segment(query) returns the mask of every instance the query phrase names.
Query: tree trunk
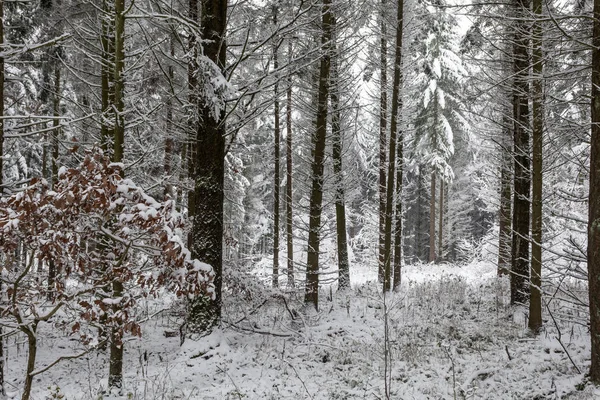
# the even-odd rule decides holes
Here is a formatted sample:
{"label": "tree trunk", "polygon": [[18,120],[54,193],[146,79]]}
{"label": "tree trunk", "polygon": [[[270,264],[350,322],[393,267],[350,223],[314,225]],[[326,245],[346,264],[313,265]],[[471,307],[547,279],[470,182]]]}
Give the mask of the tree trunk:
{"label": "tree trunk", "polygon": [[[110,344],[109,371],[108,384],[109,388],[122,389],[123,383],[123,331],[122,327],[112,327],[110,334]],[[121,298],[123,295],[123,283],[116,280],[112,282],[112,295],[113,299]],[[113,304],[113,312],[118,313],[120,310],[120,304]]]}
{"label": "tree trunk", "polygon": [[114,58],[114,44],[111,37],[114,27],[109,17],[112,8],[108,1],[110,0],[103,0],[103,9],[101,25],[102,27],[101,39],[102,53],[101,76],[101,105],[102,109],[101,122],[101,135],[100,144],[103,151],[108,155],[111,148],[111,143],[113,139],[113,133],[112,124],[109,123],[110,117],[113,113],[112,106],[113,100],[113,88],[111,83],[113,78]]}
{"label": "tree trunk", "polygon": [[588,274],[590,317],[591,353],[590,380],[596,385],[600,384],[600,0],[594,0],[594,7],[593,11],[594,19],[593,25],[592,76],[591,111],[592,129],[590,163],[588,238]]}
{"label": "tree trunk", "polygon": [[381,0],[381,6],[380,15],[381,21],[380,56],[380,107],[379,126],[380,132],[379,139],[379,248],[378,271],[378,281],[383,284],[385,272],[385,231],[386,209],[386,174],[387,168],[386,164],[387,138],[387,106],[388,102],[387,97],[387,31],[385,18],[387,2],[386,0]]}
{"label": "tree trunk", "polygon": [[[397,163],[398,165],[396,171],[396,199],[395,222],[394,251],[393,278],[393,290],[397,292],[400,288],[401,280],[402,258],[402,253],[403,211],[402,207],[403,201],[402,197],[403,179],[403,135],[400,131],[397,140]],[[401,104],[399,106],[400,110],[403,108]],[[398,100],[401,102],[401,96]]]}
{"label": "tree trunk", "polygon": [[323,189],[323,179],[326,143],[330,69],[330,64],[332,29],[331,22],[332,18],[331,5],[331,0],[322,0],[322,35],[321,39],[322,51],[320,66],[317,111],[315,130],[313,137],[313,143],[314,149],[311,173],[312,185],[310,198],[309,233],[308,242],[305,296],[304,301],[306,305],[312,305],[318,311],[319,265],[319,255]]}
{"label": "tree trunk", "polygon": [[443,261],[443,229],[444,207],[444,191],[445,187],[443,179],[440,179],[440,184],[439,193],[440,191],[439,200],[439,211],[438,234],[438,254],[437,261]]}
{"label": "tree trunk", "polygon": [[[390,135],[389,146],[389,161],[388,165],[385,208],[385,258],[383,290],[387,292],[391,290],[392,233],[392,228],[394,197],[394,183],[396,171],[397,138],[402,136],[398,128],[402,102],[401,100],[402,78],[402,65],[403,1],[399,1],[397,8],[397,17],[395,45],[394,73],[393,78],[391,113]],[[402,186],[402,182],[397,182],[398,186]],[[401,188],[397,191],[401,194]]]}
{"label": "tree trunk", "polygon": [[[222,275],[223,221],[225,137],[225,109],[220,109],[217,115],[212,107],[204,101],[199,101],[197,106],[198,110],[198,119],[194,150],[194,218],[192,222],[192,257],[200,260],[212,266],[214,273],[214,299],[208,299],[201,296],[192,300],[188,312],[188,332],[193,335],[203,334],[211,330],[219,322],[221,315],[222,289]],[[226,46],[225,33],[227,14],[227,0],[202,0],[200,17],[201,37],[206,41],[203,45],[204,54],[223,72],[225,67]]]}
{"label": "tree trunk", "polygon": [[[331,99],[332,115],[331,119],[332,129],[332,158],[335,181],[336,234],[337,242],[338,267],[339,275],[339,289],[343,290],[350,287],[350,278],[346,224],[345,194],[342,161],[343,141],[340,122],[341,122],[339,61],[339,54],[334,40],[332,44],[331,85]],[[333,15],[331,20],[333,35],[335,35],[336,23],[335,17]]]}
{"label": "tree trunk", "polygon": [[[279,87],[279,81],[277,78],[274,85],[274,177],[274,194],[273,213],[274,217],[273,232],[273,267],[272,286],[275,288],[279,286],[278,278],[279,274],[280,227],[280,135],[281,137],[280,126]],[[276,42],[273,47],[273,67],[276,75],[279,67],[278,60],[279,39],[276,35],[274,39]],[[274,27],[276,30],[278,26],[277,18],[278,8],[275,4],[273,7],[273,21]]]}
{"label": "tree trunk", "polygon": [[[511,211],[512,209],[511,201],[512,195],[512,177],[511,170],[513,169],[512,146],[512,138],[510,138],[511,133],[507,128],[503,128],[504,139],[501,143],[502,158],[500,170],[500,198],[499,221],[499,239],[498,276],[508,274],[510,270],[511,260],[511,243],[512,221]],[[505,126],[509,126],[509,119],[507,115],[504,119]]]}
{"label": "tree trunk", "polygon": [[429,263],[436,261],[435,242],[435,225],[436,209],[435,205],[436,199],[436,174],[434,170],[431,177],[431,192],[430,207],[429,230]]}
{"label": "tree trunk", "polygon": [[[513,108],[514,132],[515,170],[514,178],[513,219],[511,285],[511,304],[525,304],[528,298],[529,280],[529,230],[530,208],[529,198],[530,192],[530,183],[529,118],[529,111],[528,102],[529,98],[528,79],[529,62],[528,55],[528,40],[530,36],[528,31],[527,22],[523,20],[515,20],[516,29],[513,47],[514,65]],[[525,17],[529,11],[530,5],[529,0],[515,0],[516,15]]]}
{"label": "tree trunk", "polygon": [[[114,89],[114,103],[111,107],[114,111],[113,151],[111,159],[114,163],[119,163],[123,162],[124,152],[124,144],[125,122],[124,113],[125,109],[124,102],[124,84],[123,75],[125,57],[124,52],[125,18],[125,5],[124,0],[115,0],[114,5],[115,30],[114,35],[114,68],[112,80],[112,85]],[[122,327],[112,327],[110,334],[109,376],[108,381],[109,388],[121,389],[123,382],[123,343],[122,341],[123,331]],[[116,279],[112,283],[112,295],[113,299],[121,298],[123,294],[123,283]],[[113,312],[120,312],[120,304],[113,304]]]}
{"label": "tree trunk", "polygon": [[[4,191],[3,183],[4,185],[3,176],[4,146],[4,119],[0,117],[0,199],[3,195]],[[6,396],[4,373],[4,340],[2,327],[0,325],[0,396]],[[4,92],[5,66],[4,57],[0,57],[0,113],[3,118],[4,116]],[[4,0],[0,0],[0,48],[4,48]],[[2,283],[0,280],[0,293],[2,293]]]}
{"label": "tree trunk", "polygon": [[[51,180],[53,189],[58,181],[58,167],[59,149],[60,127],[60,81],[61,77],[59,60],[55,60],[56,63],[55,68],[54,87],[53,110],[54,119],[53,119],[52,142],[52,180]],[[50,259],[48,263],[48,288],[47,299],[52,302],[54,300],[55,284],[58,272],[54,260]]]}
{"label": "tree trunk", "polygon": [[30,374],[35,370],[35,366],[37,351],[37,321],[30,326],[31,327],[22,328],[22,331],[26,334],[28,341],[28,355],[26,373],[23,392],[21,400],[29,400],[30,396],[34,377]]}
{"label": "tree trunk", "polygon": [[[293,165],[292,142],[292,78],[289,74],[286,98],[287,102],[286,115],[286,220],[287,242],[287,267],[288,287],[292,288],[295,286],[294,271],[293,233],[293,210],[292,187],[292,169]],[[292,41],[288,40],[288,56],[291,61],[292,55]]]}
{"label": "tree trunk", "polygon": [[[543,178],[542,174],[543,128],[544,107],[543,102],[543,76],[542,21],[538,19],[534,22],[532,31],[533,57],[533,82],[532,87],[533,109],[533,124],[532,137],[533,143],[532,209],[531,232],[532,230],[530,302],[528,327],[533,333],[538,334],[542,325],[542,297],[541,288],[542,258],[542,188]],[[533,10],[535,17],[542,18],[542,0],[533,0]]]}

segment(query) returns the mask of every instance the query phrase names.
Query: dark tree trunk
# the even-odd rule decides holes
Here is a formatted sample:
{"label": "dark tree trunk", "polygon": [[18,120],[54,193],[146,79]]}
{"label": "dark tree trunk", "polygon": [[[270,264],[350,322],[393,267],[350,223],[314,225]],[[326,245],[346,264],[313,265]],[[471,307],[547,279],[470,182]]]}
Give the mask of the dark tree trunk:
{"label": "dark tree trunk", "polygon": [[[196,132],[194,162],[194,218],[192,222],[192,257],[207,263],[213,267],[215,294],[214,299],[199,297],[191,301],[188,313],[188,332],[193,335],[207,333],[217,324],[221,316],[222,282],[223,214],[224,186],[225,130],[225,109],[221,109],[217,116],[210,105],[201,100],[198,104],[198,127]],[[202,10],[200,14],[201,37],[206,41],[203,46],[204,55],[216,64],[224,72],[226,51],[225,34],[227,15],[227,0],[201,0]]]}
{"label": "dark tree trunk", "polygon": [[[332,115],[331,119],[332,129],[332,155],[333,167],[335,178],[335,198],[336,220],[336,230],[338,263],[339,279],[339,289],[345,289],[350,287],[350,278],[346,224],[345,194],[342,161],[343,142],[340,121],[341,123],[339,61],[339,53],[333,41],[332,50],[333,55],[331,69],[331,99]],[[332,17],[332,30],[335,36],[335,17]]]}
{"label": "dark tree trunk", "polygon": [[436,208],[435,204],[436,200],[436,175],[433,171],[431,178],[431,193],[430,206],[429,229],[429,257],[428,261],[433,263],[436,259],[435,244],[435,226]]}
{"label": "dark tree trunk", "polygon": [[[529,100],[528,77],[529,63],[528,50],[529,34],[528,23],[523,19],[515,21],[515,38],[513,46],[514,69],[513,105],[515,166],[514,183],[513,212],[512,261],[511,276],[511,304],[525,304],[529,296],[529,251],[530,189],[531,179],[530,175],[529,114]],[[530,8],[529,0],[515,0],[515,11],[517,16],[526,16]]]}
{"label": "dark tree trunk", "polygon": [[444,207],[444,191],[445,187],[443,179],[440,179],[440,184],[439,193],[440,191],[439,200],[439,210],[438,233],[438,256],[437,261],[443,261],[443,229]]}
{"label": "dark tree trunk", "polygon": [[306,305],[312,305],[318,312],[319,264],[320,231],[322,208],[323,186],[323,179],[326,143],[330,69],[330,64],[332,29],[331,23],[332,17],[330,0],[322,0],[322,35],[321,39],[322,51],[320,63],[318,98],[315,132],[313,136],[313,156],[311,172],[312,185],[310,199],[309,233],[308,242],[305,296],[304,301]]}
{"label": "dark tree trunk", "polygon": [[37,353],[37,321],[29,327],[23,328],[22,327],[22,331],[26,334],[28,342],[28,354],[26,371],[26,375],[25,379],[23,392],[21,400],[29,400],[30,396],[34,377],[30,374],[35,370],[36,357]]}
{"label": "dark tree trunk", "polygon": [[[54,82],[53,114],[52,147],[52,151],[51,155],[52,159],[52,187],[54,188],[58,180],[58,169],[60,126],[60,82],[61,76],[60,71],[59,60],[56,60]],[[47,298],[50,302],[54,300],[55,286],[58,272],[53,259],[48,262],[48,289]]]}
{"label": "dark tree trunk", "polygon": [[592,126],[590,168],[590,180],[588,232],[588,274],[590,317],[591,353],[590,380],[597,385],[600,384],[600,0],[594,0],[594,9],[593,36],[592,43],[593,47],[592,56],[592,87],[591,114]]}
{"label": "dark tree trunk", "polygon": [[[293,153],[292,155],[292,78],[289,74],[286,95],[287,104],[286,109],[286,223],[287,245],[287,267],[288,287],[292,288],[295,286],[294,271],[293,232],[293,215],[292,182]],[[291,61],[292,55],[292,41],[288,40],[288,57]]]}
{"label": "dark tree trunk", "polygon": [[[116,163],[123,163],[124,151],[124,145],[125,123],[124,113],[125,109],[124,102],[124,83],[123,74],[125,58],[124,49],[125,25],[125,4],[124,0],[115,0],[114,5],[114,16],[115,22],[114,29],[114,69],[111,83],[114,90],[114,102],[111,106],[114,111],[113,150],[111,160]],[[109,388],[121,389],[123,382],[123,340],[122,342],[123,331],[122,327],[112,327],[110,334],[109,374],[108,381]],[[123,296],[123,283],[116,278],[112,283],[112,294],[114,300]],[[118,303],[113,305],[113,312],[118,313],[121,307]]]}
{"label": "dark tree trunk", "polygon": [[[398,151],[397,146],[397,139],[403,137],[398,128],[402,103],[401,99],[402,81],[402,44],[403,26],[402,22],[403,18],[403,1],[399,1],[397,8],[397,17],[395,45],[394,71],[392,92],[391,115],[389,150],[389,161],[388,165],[385,208],[385,241],[384,274],[383,291],[390,291],[392,286],[391,278],[392,270],[392,222],[394,218],[394,181],[396,177],[396,156]],[[399,188],[403,182],[396,182]],[[400,187],[397,193],[401,193]]]}
{"label": "dark tree trunk", "polygon": [[[512,208],[511,202],[512,198],[512,172],[513,166],[511,133],[507,128],[503,128],[503,140],[501,142],[501,147],[502,156],[500,171],[500,198],[499,221],[499,245],[498,268],[498,275],[508,274],[511,266],[511,256]],[[503,121],[507,127],[509,123],[508,115]]]}
{"label": "dark tree trunk", "polygon": [[[0,199],[3,195],[4,190],[3,183],[4,185],[3,175],[4,145],[4,119],[0,117]],[[6,396],[4,373],[4,339],[2,335],[3,331],[2,327],[0,325],[0,396]],[[3,118],[4,116],[4,92],[5,66],[4,57],[0,57],[0,113]],[[4,0],[0,0],[0,48],[4,48]],[[2,293],[2,283],[0,280],[0,293]]]}
{"label": "dark tree trunk", "polygon": [[[281,137],[280,126],[279,87],[279,80],[277,79],[274,86],[274,177],[274,193],[273,214],[274,218],[273,231],[273,267],[272,286],[275,288],[279,286],[279,262],[280,240],[280,135]],[[278,59],[279,38],[276,35],[273,50],[273,67],[276,74],[279,68]],[[275,4],[273,7],[273,20],[274,28],[277,29],[277,20],[278,8]]]}
{"label": "dark tree trunk", "polygon": [[385,272],[385,231],[386,209],[386,176],[387,168],[386,164],[387,146],[387,106],[388,106],[387,93],[387,25],[385,20],[387,1],[381,0],[380,21],[381,26],[380,51],[380,92],[379,139],[379,247],[378,270],[378,281],[383,284]]}
{"label": "dark tree trunk", "polygon": [[[533,333],[538,334],[542,325],[542,294],[541,290],[542,256],[542,188],[543,178],[542,174],[543,128],[544,107],[543,102],[543,63],[542,40],[542,22],[538,19],[534,22],[532,31],[533,55],[533,82],[532,87],[533,109],[533,122],[532,139],[533,143],[532,186],[532,239],[530,299],[529,318],[529,328]],[[538,18],[542,17],[542,0],[533,0],[533,8],[534,16]]]}
{"label": "dark tree trunk", "polygon": [[[403,200],[402,196],[403,180],[403,135],[400,131],[397,140],[397,163],[398,165],[396,171],[396,197],[395,224],[394,247],[393,280],[393,290],[397,292],[400,288],[401,280],[402,260],[403,216]],[[400,110],[402,109],[402,105],[400,104]]]}

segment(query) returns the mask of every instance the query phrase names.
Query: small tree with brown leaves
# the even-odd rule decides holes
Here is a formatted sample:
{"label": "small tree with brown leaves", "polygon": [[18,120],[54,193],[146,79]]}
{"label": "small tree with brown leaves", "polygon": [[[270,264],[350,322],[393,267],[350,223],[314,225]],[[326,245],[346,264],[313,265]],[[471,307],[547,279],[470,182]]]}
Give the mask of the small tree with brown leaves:
{"label": "small tree with brown leaves", "polygon": [[[82,328],[98,325],[118,335],[110,335],[114,345],[122,347],[123,334],[142,335],[134,306],[139,299],[170,290],[180,296],[213,296],[213,268],[192,258],[183,243],[183,220],[171,201],[157,202],[131,181],[122,177],[120,164],[111,163],[100,152],[88,153],[77,170],[62,168],[52,191],[44,180],[33,180],[29,188],[0,201],[0,256],[3,262],[2,280],[4,289],[0,298],[0,314],[2,324],[25,334],[28,339],[29,351],[26,377],[22,399],[29,399],[33,378],[53,365],[35,370],[38,325],[60,315],[69,316],[68,329],[86,345],[100,343],[93,330]],[[50,287],[36,270],[52,262],[57,271],[57,278]],[[109,374],[109,386],[121,388],[122,377]],[[26,246],[27,258],[18,260],[14,255],[18,246]],[[113,291],[114,282],[119,282],[124,290],[117,297]],[[114,370],[111,359],[110,373]]]}

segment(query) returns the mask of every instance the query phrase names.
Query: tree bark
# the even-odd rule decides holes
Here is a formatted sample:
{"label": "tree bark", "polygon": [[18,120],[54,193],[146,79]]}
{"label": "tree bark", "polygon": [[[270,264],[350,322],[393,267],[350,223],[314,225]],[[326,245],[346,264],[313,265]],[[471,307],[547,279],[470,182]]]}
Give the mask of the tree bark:
{"label": "tree bark", "polygon": [[431,177],[431,197],[430,201],[429,236],[429,262],[434,262],[436,258],[435,245],[435,228],[436,206],[435,207],[436,199],[436,174],[434,170]]}
{"label": "tree bark", "polygon": [[[192,334],[203,334],[209,332],[219,321],[221,317],[222,289],[222,275],[223,221],[225,138],[225,109],[221,109],[216,115],[210,105],[201,100],[198,104],[198,118],[194,150],[194,218],[192,222],[192,257],[200,260],[212,266],[214,273],[214,299],[198,297],[192,300],[188,312],[188,331]],[[227,0],[201,0],[200,23],[204,54],[223,72],[225,68],[226,47],[225,32],[227,17]]]}
{"label": "tree bark", "polygon": [[385,19],[387,0],[381,0],[380,21],[381,27],[380,50],[380,106],[379,127],[380,131],[379,138],[379,247],[378,270],[378,279],[380,283],[384,283],[385,267],[385,231],[386,209],[386,176],[387,168],[386,164],[387,148],[387,106],[388,104],[387,95],[387,25]]}
{"label": "tree bark", "polygon": [[594,0],[593,17],[594,15],[592,46],[593,44],[592,58],[591,120],[592,124],[591,139],[589,197],[588,230],[588,274],[590,317],[591,354],[590,379],[596,385],[600,384],[600,0]]}
{"label": "tree bark", "polygon": [[[293,229],[293,209],[292,186],[293,182],[292,177],[293,160],[292,147],[292,79],[291,74],[288,77],[288,83],[286,93],[286,99],[287,103],[286,110],[286,222],[287,244],[287,267],[288,287],[292,288],[295,286],[294,271]],[[291,61],[292,55],[292,41],[288,40],[288,57]]]}
{"label": "tree bark", "polygon": [[[530,175],[529,124],[529,100],[528,77],[529,64],[528,51],[529,31],[526,20],[516,19],[515,38],[513,46],[514,85],[513,90],[513,107],[515,164],[513,208],[512,262],[511,275],[511,304],[525,304],[529,296],[529,252],[530,186],[531,180]],[[515,0],[515,6],[516,16],[526,16],[531,6],[529,0]]]}
{"label": "tree bark", "polygon": [[114,26],[111,21],[112,8],[108,1],[110,0],[103,0],[103,11],[101,15],[102,20],[101,23],[102,28],[101,37],[102,54],[101,75],[101,105],[102,109],[101,122],[101,132],[100,145],[105,154],[109,155],[114,134],[112,125],[109,121],[113,111],[111,107],[114,101],[112,84],[114,64],[114,43],[111,39],[111,34],[114,30]]}
{"label": "tree bark", "polygon": [[[346,222],[345,196],[342,160],[343,141],[341,127],[340,85],[339,64],[339,59],[340,55],[338,51],[334,40],[332,44],[331,85],[331,98],[332,115],[331,119],[332,129],[332,158],[335,181],[336,232],[339,280],[339,289],[343,290],[350,287],[350,278]],[[335,35],[336,23],[335,17],[333,15],[331,20],[333,35]]]}
{"label": "tree bark", "polygon": [[[396,171],[396,196],[395,225],[394,248],[393,279],[393,291],[399,291],[401,282],[402,256],[403,219],[403,201],[402,197],[403,179],[403,135],[400,131],[397,140],[397,163],[398,165]],[[400,110],[403,108],[401,104],[399,106]],[[401,102],[401,96],[398,100]]]}
{"label": "tree bark", "polygon": [[28,341],[28,354],[26,371],[26,375],[25,379],[23,392],[21,400],[29,400],[30,396],[34,377],[30,374],[35,370],[35,366],[37,351],[37,321],[29,327],[24,327],[20,329],[26,334]]}
{"label": "tree bark", "polygon": [[[389,161],[388,165],[385,208],[385,241],[384,274],[383,291],[390,291],[392,283],[391,281],[392,243],[392,227],[394,199],[394,183],[396,172],[397,138],[402,136],[398,128],[402,103],[401,99],[402,79],[402,44],[403,26],[402,22],[403,18],[403,1],[399,0],[397,8],[397,16],[394,66],[391,111],[390,137],[389,144]],[[398,187],[402,185],[402,182],[397,182]],[[401,193],[401,189],[398,189],[398,193]]]}
{"label": "tree bark", "polygon": [[[60,83],[61,75],[60,71],[59,60],[55,60],[54,92],[53,105],[53,119],[52,142],[52,168],[52,187],[54,187],[58,181],[58,167],[59,149],[60,127]],[[47,299],[52,302],[54,300],[55,284],[58,272],[53,259],[48,262],[48,288]]]}
{"label": "tree bark", "polygon": [[317,112],[315,130],[313,137],[313,156],[311,172],[312,185],[310,198],[309,221],[309,229],[305,295],[304,301],[306,305],[312,305],[317,312],[318,310],[319,265],[320,231],[322,208],[323,186],[323,180],[327,127],[328,102],[330,85],[330,65],[332,30],[331,22],[332,18],[331,5],[331,0],[322,0],[322,35],[321,39],[322,51],[320,65]]}
{"label": "tree bark", "polygon": [[[501,143],[501,150],[502,156],[500,171],[500,198],[499,221],[499,237],[498,276],[504,275],[509,273],[511,264],[511,256],[512,208],[511,202],[512,198],[512,179],[513,159],[511,154],[512,144],[511,132],[507,128],[503,128],[504,139]],[[509,126],[509,119],[507,115],[504,119],[505,126]]]}
{"label": "tree bark", "polygon": [[[3,171],[4,151],[4,119],[5,118],[0,118],[0,199],[3,195],[4,191]],[[2,327],[0,325],[0,396],[6,396],[4,373],[4,340]],[[5,62],[4,57],[0,57],[0,115],[4,117],[4,92],[5,70]],[[0,48],[4,48],[4,0],[0,0]],[[2,293],[2,283],[0,280],[0,293]]]}
{"label": "tree bark", "polygon": [[[119,163],[123,162],[124,152],[124,144],[125,122],[124,113],[125,109],[124,102],[124,85],[123,74],[125,57],[124,50],[125,22],[125,0],[115,0],[114,5],[114,12],[115,26],[114,37],[114,67],[112,81],[112,85],[114,89],[114,104],[110,105],[114,112],[113,151],[111,159],[114,163]],[[109,373],[108,382],[109,388],[121,389],[123,382],[123,343],[122,341],[123,331],[122,327],[112,327],[110,334],[110,340]],[[123,294],[123,283],[116,278],[112,283],[112,295],[113,299],[121,298]],[[113,305],[113,312],[120,312],[120,304],[117,303]]]}
{"label": "tree bark", "polygon": [[[279,89],[279,81],[277,78],[274,85],[274,177],[274,194],[273,213],[274,217],[273,232],[273,267],[272,286],[275,288],[279,286],[279,265],[280,235],[280,138],[281,134],[280,129],[280,124]],[[278,58],[279,38],[275,36],[275,42],[273,48],[273,67],[276,74],[279,67]],[[277,28],[277,20],[278,8],[275,4],[273,7],[273,23],[276,30]]]}
{"label": "tree bark", "polygon": [[542,15],[542,0],[533,0],[533,10],[535,19],[532,30],[533,58],[533,81],[532,85],[533,113],[533,122],[532,139],[533,143],[532,186],[532,210],[531,229],[532,233],[530,301],[528,327],[535,334],[539,334],[542,324],[542,294],[541,290],[542,258],[542,190],[543,178],[542,173],[543,153],[543,120],[544,116],[543,93],[543,78],[542,23],[540,19]]}
{"label": "tree bark", "polygon": [[443,179],[440,179],[440,184],[439,193],[440,191],[439,200],[439,210],[438,233],[438,254],[437,261],[443,261],[443,229],[444,207],[444,191],[445,187]]}

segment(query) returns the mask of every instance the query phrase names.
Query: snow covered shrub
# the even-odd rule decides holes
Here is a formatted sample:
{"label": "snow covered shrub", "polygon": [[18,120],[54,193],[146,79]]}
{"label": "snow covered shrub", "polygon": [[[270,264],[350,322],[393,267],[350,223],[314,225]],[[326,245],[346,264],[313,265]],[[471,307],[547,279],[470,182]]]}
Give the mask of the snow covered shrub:
{"label": "snow covered shrub", "polygon": [[59,169],[57,184],[51,189],[45,180],[34,179],[26,189],[0,201],[0,257],[5,267],[2,272],[2,290],[0,300],[0,324],[27,334],[29,345],[29,360],[24,392],[31,390],[35,360],[38,324],[61,316],[65,326],[86,345],[98,345],[97,330],[84,328],[93,325],[116,332],[116,339],[119,343],[125,333],[141,336],[141,330],[134,305],[142,297],[157,296],[166,289],[180,296],[212,296],[212,267],[192,259],[182,240],[183,219],[171,201],[157,202],[130,180],[124,179],[121,165],[112,163],[98,151],[88,153],[77,169]]}

